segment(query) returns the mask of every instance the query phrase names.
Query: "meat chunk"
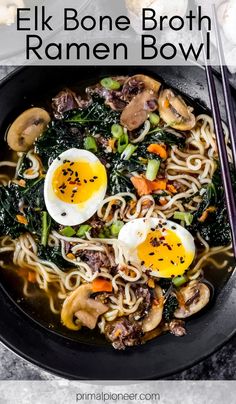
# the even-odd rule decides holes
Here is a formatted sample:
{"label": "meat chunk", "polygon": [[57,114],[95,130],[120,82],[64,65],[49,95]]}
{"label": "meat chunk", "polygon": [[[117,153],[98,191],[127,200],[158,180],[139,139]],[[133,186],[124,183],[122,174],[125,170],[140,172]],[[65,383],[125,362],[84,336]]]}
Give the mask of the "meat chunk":
{"label": "meat chunk", "polygon": [[111,342],[114,348],[119,350],[123,350],[127,347],[138,345],[141,343],[142,331],[141,325],[138,321],[133,321],[125,317],[118,318],[119,319],[107,324],[105,328],[105,335],[107,339]]}
{"label": "meat chunk", "polygon": [[79,97],[74,92],[69,89],[66,89],[62,91],[54,98],[53,99],[52,106],[54,113],[55,118],[60,119],[62,118],[64,113],[70,110],[72,110],[76,108],[84,108],[88,106],[91,101],[92,100],[83,100]]}
{"label": "meat chunk", "polygon": [[171,333],[176,336],[179,337],[186,335],[186,332],[185,325],[184,321],[180,320],[173,319],[169,324],[169,329],[170,333]]}
{"label": "meat chunk", "polygon": [[149,310],[151,306],[151,295],[150,291],[148,287],[139,285],[135,291],[135,294],[137,298],[137,301],[140,297],[143,299],[137,310],[134,314],[129,316],[130,319],[139,320],[148,314]]}
{"label": "meat chunk", "polygon": [[97,272],[102,267],[110,268],[112,266],[108,257],[105,253],[99,251],[95,251],[85,250],[79,252],[79,256],[83,262],[87,263],[90,267],[92,269],[93,273]]}

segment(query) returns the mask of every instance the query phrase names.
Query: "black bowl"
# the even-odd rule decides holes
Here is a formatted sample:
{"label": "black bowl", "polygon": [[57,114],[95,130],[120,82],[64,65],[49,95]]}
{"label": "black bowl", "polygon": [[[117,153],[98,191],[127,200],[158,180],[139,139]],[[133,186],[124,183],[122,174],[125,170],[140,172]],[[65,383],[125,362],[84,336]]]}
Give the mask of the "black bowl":
{"label": "black bowl", "polygon": [[[110,346],[102,343],[90,334],[85,334],[80,340],[48,329],[42,319],[26,307],[17,305],[14,293],[4,280],[1,281],[0,298],[1,315],[0,320],[0,340],[19,355],[45,369],[64,377],[75,379],[94,380],[130,380],[163,378],[186,368],[201,360],[212,353],[228,340],[235,333],[236,291],[236,276],[232,276],[217,288],[214,299],[209,307],[198,315],[188,321],[187,326],[188,334],[183,338],[177,338],[171,335],[164,335],[142,346],[131,348],[121,352],[116,351]],[[177,89],[187,97],[197,99],[198,109],[208,109],[209,103],[204,69],[197,66],[185,67],[169,67],[150,68],[116,67],[32,67],[20,68],[0,83],[0,125],[2,136],[10,122],[18,113],[31,105],[45,105],[45,100],[49,99],[65,86],[72,87],[82,87],[89,82],[95,82],[102,76],[120,74],[133,74],[137,72],[148,72],[152,75],[158,75],[170,86]],[[223,97],[219,80],[216,78],[218,95],[220,99],[223,119],[225,118],[223,108]],[[0,159],[4,156],[0,147]]]}

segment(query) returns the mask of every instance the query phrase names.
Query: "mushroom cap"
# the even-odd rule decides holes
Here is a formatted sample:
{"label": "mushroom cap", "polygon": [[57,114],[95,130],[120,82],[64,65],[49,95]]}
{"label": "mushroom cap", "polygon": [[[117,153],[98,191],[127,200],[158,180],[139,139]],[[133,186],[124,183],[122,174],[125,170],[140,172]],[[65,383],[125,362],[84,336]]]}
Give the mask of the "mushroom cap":
{"label": "mushroom cap", "polygon": [[12,124],[9,129],[7,133],[7,142],[10,148],[15,151],[20,152],[25,152],[29,150],[32,146],[35,141],[42,133],[44,131],[51,120],[50,116],[46,110],[39,108],[34,107],[27,110],[20,114]]}
{"label": "mushroom cap", "polygon": [[130,132],[138,128],[146,121],[148,117],[150,112],[156,110],[157,106],[157,97],[153,91],[145,90],[143,92],[135,96],[122,112],[120,120],[122,126],[126,127]]}
{"label": "mushroom cap", "polygon": [[179,96],[176,96],[173,91],[169,89],[164,89],[161,93],[158,99],[159,111],[160,116],[166,124],[175,129],[183,131],[191,130],[196,124],[196,118],[192,112],[192,108],[186,105],[185,101]]}
{"label": "mushroom cap", "polygon": [[190,283],[180,289],[180,299],[177,294],[177,296],[179,303],[179,308],[175,311],[174,316],[177,318],[181,319],[189,317],[195,314],[205,307],[209,303],[210,297],[210,291],[207,285],[201,282],[195,281],[191,281]]}
{"label": "mushroom cap", "polygon": [[154,79],[149,76],[141,74],[138,74],[127,78],[123,86],[123,92],[125,92],[126,88],[130,86],[131,83],[135,81],[138,82],[143,83],[144,89],[152,91],[155,93],[158,93],[161,86],[161,83]]}
{"label": "mushroom cap", "polygon": [[[67,297],[63,304],[61,314],[61,320],[63,324],[69,329],[77,331],[83,326],[93,329],[96,327],[98,317],[103,314],[108,310],[108,307],[104,304],[91,298],[90,297],[93,292],[92,285],[90,284],[85,284],[80,286]],[[78,318],[78,322],[76,325],[74,321],[74,316]]]}
{"label": "mushroom cap", "polygon": [[144,333],[154,330],[160,323],[162,319],[164,303],[164,299],[163,295],[162,290],[159,286],[156,286],[154,290],[154,301],[151,308],[149,312],[145,317],[142,324],[142,328]]}

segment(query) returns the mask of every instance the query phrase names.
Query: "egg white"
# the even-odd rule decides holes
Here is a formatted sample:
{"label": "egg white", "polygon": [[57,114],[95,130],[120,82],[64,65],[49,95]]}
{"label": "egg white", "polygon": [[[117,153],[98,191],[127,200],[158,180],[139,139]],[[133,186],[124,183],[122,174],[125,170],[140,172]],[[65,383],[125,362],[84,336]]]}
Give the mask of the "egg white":
{"label": "egg white", "polygon": [[65,226],[73,226],[78,225],[86,221],[94,215],[106,195],[107,183],[107,178],[105,184],[97,191],[94,194],[89,200],[80,204],[73,204],[67,203],[58,198],[53,189],[53,177],[55,172],[62,164],[63,160],[69,160],[72,162],[76,162],[83,160],[89,163],[98,163],[102,164],[98,158],[91,152],[81,149],[72,148],[64,152],[55,159],[50,166],[46,175],[44,189],[44,196],[45,202],[48,212],[53,219],[58,223]]}
{"label": "egg white", "polygon": [[[121,230],[118,237],[119,241],[123,242],[129,251],[130,252],[130,256],[134,257],[139,261],[137,249],[146,239],[148,235],[152,228],[157,228],[160,226],[175,233],[179,238],[181,242],[186,253],[192,254],[194,259],[196,249],[195,246],[194,239],[190,232],[180,225],[176,223],[171,221],[158,218],[149,218],[151,219],[139,218],[141,219],[136,219],[129,222],[124,225]],[[154,270],[151,274],[155,275],[158,273]],[[161,277],[161,272],[157,274]]]}

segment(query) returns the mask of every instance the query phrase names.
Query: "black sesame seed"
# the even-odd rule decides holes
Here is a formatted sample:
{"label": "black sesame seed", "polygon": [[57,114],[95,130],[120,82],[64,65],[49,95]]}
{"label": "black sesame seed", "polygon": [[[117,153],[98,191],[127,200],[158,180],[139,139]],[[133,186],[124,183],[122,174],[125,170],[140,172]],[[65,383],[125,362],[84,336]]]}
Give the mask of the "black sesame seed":
{"label": "black sesame seed", "polygon": [[98,177],[96,176],[94,176],[93,179],[98,179]]}
{"label": "black sesame seed", "polygon": [[78,176],[78,172],[76,170],[75,175],[77,178]]}
{"label": "black sesame seed", "polygon": [[156,253],[153,252],[149,253],[149,256],[154,256],[155,254]]}
{"label": "black sesame seed", "polygon": [[141,265],[144,265],[145,263],[145,261],[141,261]]}
{"label": "black sesame seed", "polygon": [[172,265],[175,265],[175,262],[172,260],[170,261]]}
{"label": "black sesame seed", "polygon": [[84,181],[85,185],[87,182],[87,180],[85,178]]}
{"label": "black sesame seed", "polygon": [[88,180],[92,183],[95,181],[92,179]]}
{"label": "black sesame seed", "polygon": [[66,216],[66,213],[64,212],[60,215],[62,216]]}

